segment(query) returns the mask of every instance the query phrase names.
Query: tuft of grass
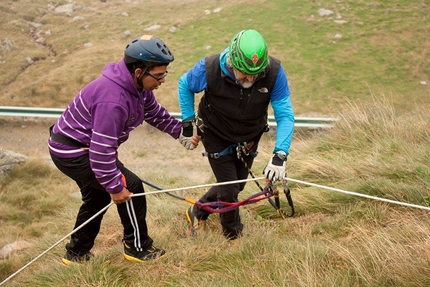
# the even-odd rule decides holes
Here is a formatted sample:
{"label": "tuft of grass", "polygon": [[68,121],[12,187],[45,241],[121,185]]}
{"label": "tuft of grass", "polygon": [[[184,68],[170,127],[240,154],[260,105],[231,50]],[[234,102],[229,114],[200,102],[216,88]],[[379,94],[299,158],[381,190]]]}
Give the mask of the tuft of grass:
{"label": "tuft of grass", "polygon": [[32,159],[23,164],[12,169],[5,177],[0,179],[0,185],[1,189],[0,196],[0,208],[2,211],[0,214],[0,222],[6,226],[15,226],[19,228],[4,235],[2,242],[8,242],[15,237],[37,237],[43,233],[37,226],[42,222],[60,213],[67,200],[61,193],[62,181],[61,175],[45,163],[37,159]]}
{"label": "tuft of grass", "polygon": [[400,116],[395,113],[393,106],[382,96],[372,102],[358,104],[350,103],[346,104],[340,120],[333,129],[319,136],[314,146],[306,147],[315,150],[306,160],[301,159],[300,168],[302,175],[316,182],[328,181],[334,184],[341,184],[367,194],[392,198],[402,201],[409,201],[419,204],[425,204],[424,198],[427,196],[429,189],[426,183],[430,180],[427,162],[430,138],[428,133],[429,125],[429,115],[427,111],[418,109]]}

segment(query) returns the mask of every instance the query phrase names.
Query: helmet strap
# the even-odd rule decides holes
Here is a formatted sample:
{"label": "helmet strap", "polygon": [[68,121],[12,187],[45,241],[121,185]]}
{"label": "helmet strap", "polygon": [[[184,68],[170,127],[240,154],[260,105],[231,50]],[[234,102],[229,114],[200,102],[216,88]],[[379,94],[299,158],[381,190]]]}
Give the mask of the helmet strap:
{"label": "helmet strap", "polygon": [[141,89],[142,87],[143,89],[143,84],[142,79],[147,69],[148,68],[139,68],[143,71],[138,75],[140,76],[136,77],[137,83]]}

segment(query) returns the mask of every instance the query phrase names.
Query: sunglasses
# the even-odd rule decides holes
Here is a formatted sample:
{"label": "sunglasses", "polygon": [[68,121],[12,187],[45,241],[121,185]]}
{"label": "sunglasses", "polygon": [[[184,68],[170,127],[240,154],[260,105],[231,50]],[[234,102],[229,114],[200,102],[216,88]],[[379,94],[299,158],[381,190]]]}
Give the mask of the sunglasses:
{"label": "sunglasses", "polygon": [[168,74],[168,71],[167,71],[161,75],[155,75],[147,71],[145,71],[145,74],[149,75],[149,76],[158,81],[160,81],[165,78]]}

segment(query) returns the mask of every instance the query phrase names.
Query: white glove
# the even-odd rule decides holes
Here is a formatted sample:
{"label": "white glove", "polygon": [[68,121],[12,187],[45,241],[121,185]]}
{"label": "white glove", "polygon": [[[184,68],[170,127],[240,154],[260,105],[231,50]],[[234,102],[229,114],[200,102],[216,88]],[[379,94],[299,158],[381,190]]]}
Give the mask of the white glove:
{"label": "white glove", "polygon": [[192,144],[193,135],[197,134],[196,126],[194,121],[183,121],[182,124],[181,133],[178,139],[181,144],[187,149],[192,151],[195,147],[193,143]]}
{"label": "white glove", "polygon": [[283,180],[283,179],[285,175],[285,165],[287,158],[286,153],[282,151],[278,151],[280,152],[275,153],[266,166],[263,171],[263,176],[264,174],[267,179],[274,181],[272,180]]}

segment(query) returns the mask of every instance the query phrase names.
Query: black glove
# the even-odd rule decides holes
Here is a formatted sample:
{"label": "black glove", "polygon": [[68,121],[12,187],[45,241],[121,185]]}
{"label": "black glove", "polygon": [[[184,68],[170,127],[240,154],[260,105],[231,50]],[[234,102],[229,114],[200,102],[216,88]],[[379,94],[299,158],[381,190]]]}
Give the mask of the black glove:
{"label": "black glove", "polygon": [[183,122],[182,123],[182,135],[185,137],[192,137],[193,135],[193,133],[194,121],[190,121],[188,120]]}
{"label": "black glove", "polygon": [[179,139],[180,143],[187,149],[189,150],[193,150],[194,146],[192,142],[192,138],[196,129],[195,122],[192,120],[187,120],[182,122],[182,126],[181,133]]}

